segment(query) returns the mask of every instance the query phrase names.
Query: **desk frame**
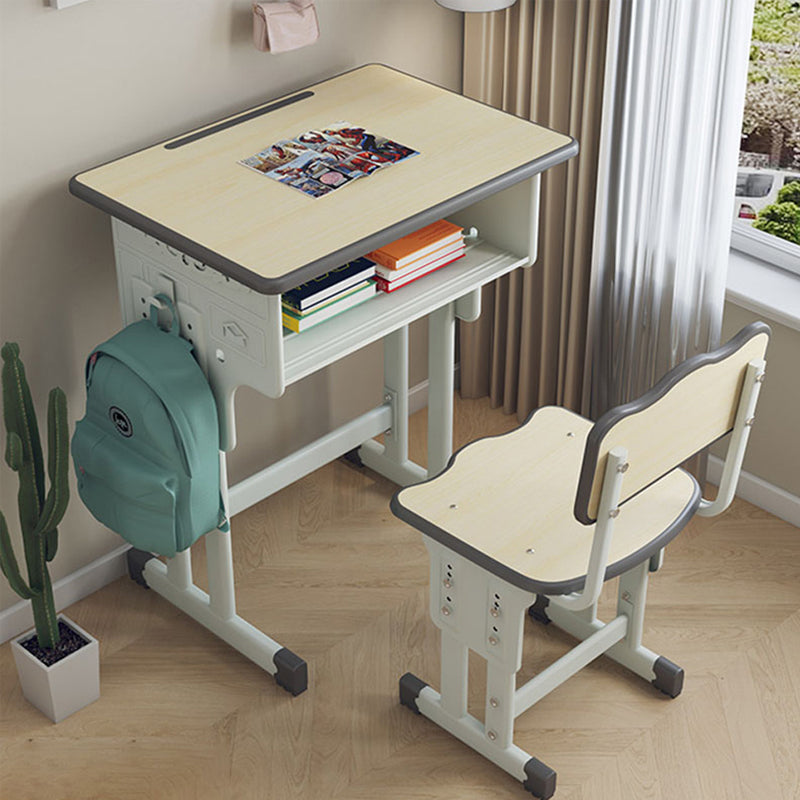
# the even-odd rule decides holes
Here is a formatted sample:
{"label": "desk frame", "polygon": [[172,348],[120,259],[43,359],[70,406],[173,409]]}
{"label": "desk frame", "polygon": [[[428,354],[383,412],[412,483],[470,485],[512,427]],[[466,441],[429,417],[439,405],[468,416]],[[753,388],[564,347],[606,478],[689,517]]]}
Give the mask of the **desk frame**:
{"label": "desk frame", "polygon": [[[481,286],[520,266],[529,266],[535,261],[539,184],[538,175],[510,189],[493,203],[490,216],[470,208],[450,218],[486,225],[497,237],[499,225],[516,222],[522,207],[529,220],[523,255],[505,252],[477,237],[470,242],[464,262],[418,282],[425,297],[407,291],[406,302],[388,295],[368,300],[399,306],[389,317],[362,308],[362,328],[372,332],[358,336],[361,347],[379,338],[384,342],[384,402],[233,486],[228,485],[225,452],[235,446],[235,390],[245,384],[269,396],[279,396],[286,384],[311,374],[312,355],[299,351],[289,363],[283,357],[284,334],[279,327],[280,295],[259,295],[182,253],[114,218],[113,226],[118,283],[124,324],[135,322],[157,292],[165,292],[178,306],[182,335],[193,342],[198,360],[207,375],[217,401],[223,445],[220,455],[221,495],[231,517],[356,447],[363,464],[402,486],[431,478],[446,467],[452,452],[452,397],[456,319],[473,322],[480,314]],[[208,594],[193,582],[190,549],[164,562],[134,550],[129,560],[131,576],[164,597],[273,676],[281,686],[297,695],[307,687],[307,666],[302,659],[236,614],[231,533],[215,530],[205,536],[208,571]],[[427,315],[429,334],[428,440],[427,469],[408,459],[409,323]],[[249,337],[263,333],[283,374],[255,369],[253,351],[248,352]],[[337,360],[336,353],[318,355],[317,370]],[[260,330],[254,324],[253,305],[265,309]],[[235,345],[246,330],[245,347]],[[508,229],[506,239],[513,238],[516,231]],[[373,438],[383,433],[383,445]],[[299,340],[305,333],[285,338]]]}
{"label": "desk frame", "polygon": [[[520,266],[529,266],[536,261],[540,172],[577,154],[574,140],[374,64],[314,86],[308,102],[274,103],[199,131],[197,144],[182,149],[181,139],[153,147],[74,177],[69,185],[74,194],[111,214],[120,302],[125,325],[142,318],[155,294],[166,293],[177,306],[183,336],[190,341],[215,395],[220,421],[221,494],[230,517],[356,447],[365,465],[403,486],[439,474],[452,452],[453,369],[456,319],[470,321],[479,317],[481,287]],[[225,453],[236,444],[234,394],[244,384],[271,398],[281,397],[286,387],[379,339],[384,343],[383,403],[236,485],[228,487]],[[234,153],[279,139],[278,129],[295,133],[327,121],[334,110],[419,147],[423,155],[341,191],[339,205],[307,205],[279,184],[249,174],[235,163]],[[283,335],[280,292],[426,224],[443,216],[475,232],[462,259],[395,292],[378,296],[301,334]],[[279,684],[296,694],[307,688],[306,662],[237,615],[230,534],[216,529],[206,535],[208,594],[194,584],[189,550],[163,562],[134,550],[130,558],[131,575],[169,600],[275,677]],[[295,224],[316,220],[337,243],[330,252],[321,255],[319,230],[296,265],[275,273],[256,252],[261,263],[251,271],[235,258],[239,244],[211,213],[216,190],[227,196],[249,247],[261,220],[253,221],[240,197],[252,198],[259,208],[285,204]],[[426,470],[408,458],[408,325],[427,316],[429,335],[428,456]],[[447,109],[452,125],[439,132],[423,125],[435,106]],[[330,227],[351,203],[353,231]],[[209,247],[180,232],[193,227]],[[473,174],[462,170],[461,154],[468,153]],[[198,217],[182,213],[195,197]],[[199,179],[209,174],[209,186],[198,196]],[[296,244],[297,233],[284,239],[287,248]],[[450,145],[463,130],[458,151]],[[482,150],[488,137],[494,150]],[[414,196],[415,179],[423,194]],[[383,445],[373,439],[383,433]]]}

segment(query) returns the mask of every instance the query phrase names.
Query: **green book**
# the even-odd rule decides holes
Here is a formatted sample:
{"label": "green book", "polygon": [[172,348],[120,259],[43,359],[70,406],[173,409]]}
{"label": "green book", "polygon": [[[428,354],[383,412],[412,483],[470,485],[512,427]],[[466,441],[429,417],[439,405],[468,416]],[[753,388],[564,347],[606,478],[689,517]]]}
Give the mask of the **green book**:
{"label": "green book", "polygon": [[304,331],[351,308],[363,302],[376,294],[376,284],[371,278],[363,285],[343,297],[336,299],[322,307],[315,308],[305,313],[299,313],[283,306],[282,318],[284,327],[290,331],[297,333]]}

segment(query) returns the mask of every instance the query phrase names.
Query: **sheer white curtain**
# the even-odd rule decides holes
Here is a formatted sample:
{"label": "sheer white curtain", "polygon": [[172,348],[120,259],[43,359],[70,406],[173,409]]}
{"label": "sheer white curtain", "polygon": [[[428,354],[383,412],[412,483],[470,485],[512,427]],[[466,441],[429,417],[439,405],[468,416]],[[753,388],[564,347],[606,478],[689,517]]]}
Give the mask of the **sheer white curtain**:
{"label": "sheer white curtain", "polygon": [[735,180],[754,0],[611,0],[609,14],[590,294],[589,325],[584,404],[592,417],[643,392],[679,360],[718,343],[724,297]]}

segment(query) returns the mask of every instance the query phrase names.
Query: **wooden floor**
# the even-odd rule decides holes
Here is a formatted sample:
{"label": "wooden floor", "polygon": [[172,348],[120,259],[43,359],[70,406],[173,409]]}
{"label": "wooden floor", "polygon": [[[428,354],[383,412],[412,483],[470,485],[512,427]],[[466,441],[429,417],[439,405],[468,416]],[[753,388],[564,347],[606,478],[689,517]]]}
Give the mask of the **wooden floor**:
{"label": "wooden floor", "polygon": [[[69,615],[101,640],[101,700],[55,726],[26,703],[19,692],[8,644],[0,647],[2,762],[0,766],[0,794],[5,800],[163,798],[410,800],[525,798],[521,785],[425,719],[398,705],[396,680],[409,669],[438,688],[438,636],[427,615],[427,561],[419,535],[395,519],[387,508],[394,486],[374,474],[337,461],[236,517],[232,526],[240,614],[309,661],[310,689],[297,698],[151,591],[123,578],[68,609]],[[800,797],[800,530],[739,500],[721,520],[695,520],[669,548],[663,569],[651,579],[644,644],[686,668],[684,694],[672,701],[602,657],[536,705],[517,721],[517,743],[558,771],[557,800],[668,800],[787,800]],[[482,400],[457,403],[456,446],[483,434],[508,430],[515,423]],[[567,650],[568,638],[555,629],[527,622],[523,680]],[[471,662],[471,713],[481,714],[485,676],[478,658]],[[425,419],[416,415],[414,448],[420,461]],[[202,548],[197,548],[196,574],[202,580]],[[604,592],[604,609],[611,609],[612,584]]]}

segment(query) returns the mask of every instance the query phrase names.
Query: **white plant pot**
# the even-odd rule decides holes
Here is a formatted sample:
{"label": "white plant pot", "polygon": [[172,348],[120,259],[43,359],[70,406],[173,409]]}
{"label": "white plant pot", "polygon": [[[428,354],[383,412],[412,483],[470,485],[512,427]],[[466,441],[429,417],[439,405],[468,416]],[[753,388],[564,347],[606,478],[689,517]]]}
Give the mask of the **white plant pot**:
{"label": "white plant pot", "polygon": [[27,700],[53,721],[57,723],[76,711],[98,699],[100,694],[99,679],[99,646],[97,640],[69,619],[59,614],[59,620],[64,622],[86,639],[88,644],[48,667],[19,644],[34,634],[35,630],[28,631],[13,641],[11,646],[23,694]]}

